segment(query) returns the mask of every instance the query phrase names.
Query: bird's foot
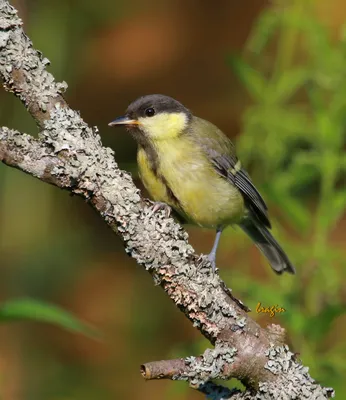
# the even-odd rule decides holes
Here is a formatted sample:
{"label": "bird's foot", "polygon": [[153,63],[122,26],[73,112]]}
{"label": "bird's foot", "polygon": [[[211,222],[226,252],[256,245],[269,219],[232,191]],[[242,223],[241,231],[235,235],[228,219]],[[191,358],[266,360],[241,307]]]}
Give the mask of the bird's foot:
{"label": "bird's foot", "polygon": [[[212,253],[211,253],[207,255],[208,262],[209,261],[211,263],[213,275],[215,274],[217,268],[216,267],[216,255]],[[201,255],[197,261],[198,265],[199,266],[205,263],[205,256],[203,255]]]}
{"label": "bird's foot", "polygon": [[212,266],[212,270],[213,274],[215,274],[216,268],[216,254],[213,252],[212,252],[208,254],[208,259]]}
{"label": "bird's foot", "polygon": [[155,213],[160,210],[164,210],[165,212],[166,217],[170,217],[172,211],[170,206],[163,202],[154,202],[153,206],[151,208],[151,212],[149,213],[149,217],[150,217]]}

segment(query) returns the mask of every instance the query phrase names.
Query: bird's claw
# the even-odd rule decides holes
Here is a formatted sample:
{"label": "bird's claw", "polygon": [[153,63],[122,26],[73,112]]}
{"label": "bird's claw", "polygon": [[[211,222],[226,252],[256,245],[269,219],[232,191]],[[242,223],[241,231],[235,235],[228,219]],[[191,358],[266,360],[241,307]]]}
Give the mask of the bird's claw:
{"label": "bird's claw", "polygon": [[[207,258],[210,263],[212,267],[212,272],[214,276],[215,273],[217,268],[216,267],[216,262],[215,255],[214,255],[211,253],[207,255]],[[205,261],[205,256],[201,255],[197,260],[198,266],[201,266]]]}
{"label": "bird's claw", "polygon": [[208,253],[208,259],[211,264],[212,268],[213,275],[214,273],[215,275],[216,267],[216,255],[214,253],[210,253],[209,255]]}
{"label": "bird's claw", "polygon": [[155,202],[152,207],[150,214],[149,212],[149,217],[150,217],[155,213],[160,210],[164,210],[166,217],[170,217],[171,213],[171,207],[165,203],[163,202]]}

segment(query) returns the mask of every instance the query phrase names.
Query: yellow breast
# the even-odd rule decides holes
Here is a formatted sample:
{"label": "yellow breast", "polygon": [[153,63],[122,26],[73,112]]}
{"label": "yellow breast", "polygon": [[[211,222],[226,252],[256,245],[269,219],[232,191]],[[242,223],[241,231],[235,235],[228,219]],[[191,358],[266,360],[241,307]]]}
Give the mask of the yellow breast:
{"label": "yellow breast", "polygon": [[162,179],[158,179],[157,173],[154,172],[150,161],[148,156],[146,152],[143,148],[139,147],[137,154],[137,161],[139,169],[139,174],[142,181],[145,187],[154,201],[159,201],[163,202],[175,208],[175,204],[172,204],[171,200],[168,196],[167,190],[167,186],[163,183]]}
{"label": "yellow breast", "polygon": [[244,214],[244,205],[243,198],[237,188],[220,176],[216,172],[204,153],[191,142],[188,137],[180,137],[155,142],[154,146],[158,159],[158,165],[156,173],[153,171],[147,155],[143,149],[139,149],[137,157],[141,179],[154,200],[165,202],[182,214],[192,222],[205,227],[215,227],[219,225],[226,225],[238,222]]}

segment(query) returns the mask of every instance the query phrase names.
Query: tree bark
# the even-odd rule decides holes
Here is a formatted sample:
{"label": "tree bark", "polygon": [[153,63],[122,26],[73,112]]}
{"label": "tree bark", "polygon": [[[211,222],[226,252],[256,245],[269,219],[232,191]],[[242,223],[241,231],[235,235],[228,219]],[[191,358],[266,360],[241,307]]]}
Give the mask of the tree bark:
{"label": "tree bark", "polygon": [[[97,128],[88,126],[76,111],[70,109],[62,94],[67,87],[66,83],[55,83],[53,76],[45,69],[50,62],[34,49],[31,42],[22,29],[22,23],[15,10],[6,0],[0,0],[0,73],[5,89],[18,97],[35,120],[39,129],[39,139],[4,127],[0,128],[0,160],[9,166],[16,168],[41,180],[83,197],[97,211],[100,216],[123,241],[126,252],[151,274],[156,284],[160,285],[175,304],[212,344],[215,348],[206,350],[201,356],[175,360],[158,361],[142,365],[141,372],[145,379],[164,378],[186,380],[194,388],[216,399],[326,399],[334,396],[334,389],[322,387],[310,377],[307,367],[303,366],[285,344],[284,329],[274,324],[262,329],[249,315],[247,307],[235,298],[217,274],[213,274],[206,256],[197,256],[187,240],[188,236],[184,229],[162,211],[152,214],[150,201],[142,198],[128,173],[120,170],[114,159],[114,151],[103,146]],[[242,381],[246,387],[246,391],[231,390],[215,384],[210,380],[236,378]]]}

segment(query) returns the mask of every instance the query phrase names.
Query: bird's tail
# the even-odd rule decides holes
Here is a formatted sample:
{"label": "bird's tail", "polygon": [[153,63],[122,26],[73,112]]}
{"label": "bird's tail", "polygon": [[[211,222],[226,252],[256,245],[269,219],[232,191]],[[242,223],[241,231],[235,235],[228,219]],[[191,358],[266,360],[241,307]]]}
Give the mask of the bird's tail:
{"label": "bird's tail", "polygon": [[251,238],[255,244],[266,257],[268,260],[272,268],[277,274],[281,274],[286,271],[293,274],[295,273],[295,269],[293,265],[290,261],[285,253],[278,243],[274,238],[270,232],[260,221],[256,221],[254,218],[248,217],[242,221],[239,225]]}

